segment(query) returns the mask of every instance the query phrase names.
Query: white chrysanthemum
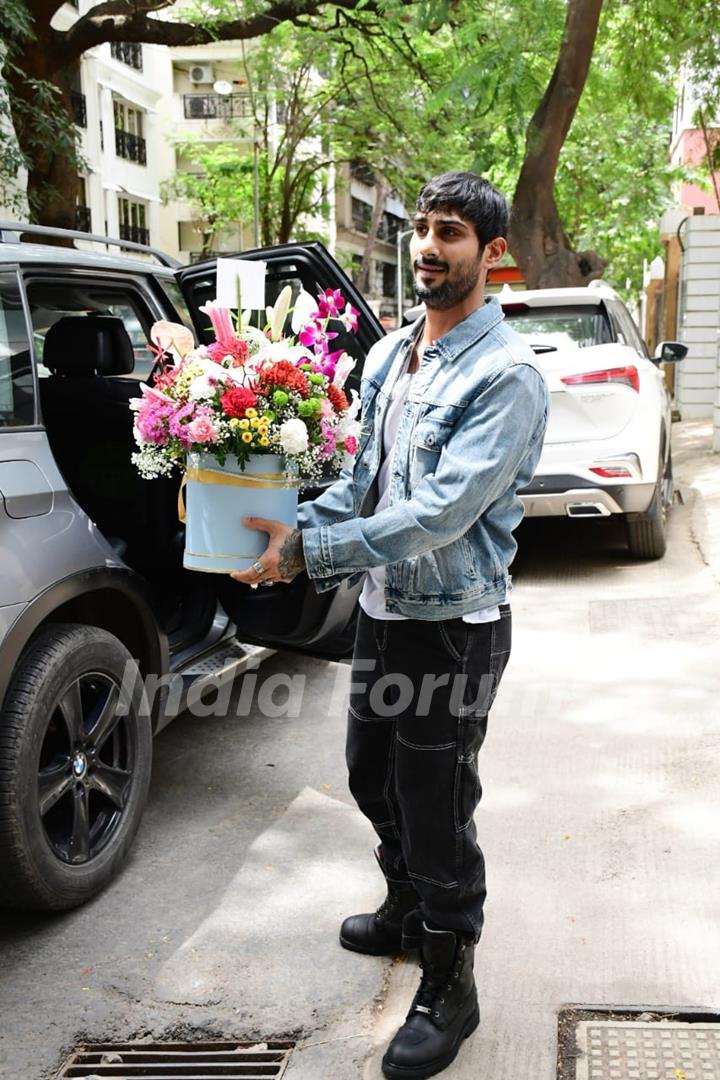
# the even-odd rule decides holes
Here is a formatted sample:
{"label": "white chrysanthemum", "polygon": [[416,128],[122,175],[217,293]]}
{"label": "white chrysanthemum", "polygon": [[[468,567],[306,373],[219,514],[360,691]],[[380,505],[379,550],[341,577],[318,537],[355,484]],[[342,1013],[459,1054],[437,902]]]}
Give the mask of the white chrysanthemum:
{"label": "white chrysanthemum", "polygon": [[203,375],[194,379],[189,389],[189,398],[193,400],[205,400],[213,397],[216,390],[215,382],[207,375]]}
{"label": "white chrysanthemum", "polygon": [[308,432],[305,423],[297,417],[284,422],[281,426],[279,434],[281,447],[286,454],[298,454],[304,452],[308,447]]}

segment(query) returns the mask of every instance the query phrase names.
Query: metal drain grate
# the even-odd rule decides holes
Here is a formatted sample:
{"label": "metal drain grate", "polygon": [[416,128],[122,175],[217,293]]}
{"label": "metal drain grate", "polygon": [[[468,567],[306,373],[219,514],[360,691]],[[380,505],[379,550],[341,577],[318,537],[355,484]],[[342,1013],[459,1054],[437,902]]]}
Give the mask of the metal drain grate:
{"label": "metal drain grate", "polygon": [[560,1012],[558,1035],[558,1080],[720,1080],[720,1018],[705,1010],[681,1013],[664,1010],[622,1012],[618,1010],[607,1010],[603,1016],[601,1011],[570,1008]]}
{"label": "metal drain grate", "polygon": [[133,1080],[138,1077],[147,1080],[265,1080],[283,1077],[293,1047],[293,1042],[272,1042],[256,1044],[235,1042],[165,1043],[134,1043],[119,1044],[96,1044],[77,1047],[63,1066],[56,1079],[84,1078],[84,1080]]}
{"label": "metal drain grate", "polygon": [[577,1030],[577,1042],[582,1054],[577,1063],[577,1080],[701,1080],[720,1080],[720,1025],[687,1024],[664,1021],[658,1023],[598,1021],[586,1021],[579,1024]]}

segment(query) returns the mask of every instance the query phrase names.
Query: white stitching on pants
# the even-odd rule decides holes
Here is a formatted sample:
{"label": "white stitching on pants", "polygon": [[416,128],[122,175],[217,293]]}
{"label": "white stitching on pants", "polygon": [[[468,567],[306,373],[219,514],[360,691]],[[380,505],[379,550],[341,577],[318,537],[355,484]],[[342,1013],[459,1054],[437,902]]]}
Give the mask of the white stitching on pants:
{"label": "white stitching on pants", "polygon": [[360,722],[374,722],[374,718],[370,717],[366,717],[359,714],[355,708],[349,703],[348,708],[349,712]]}
{"label": "white stitching on pants", "polygon": [[396,819],[394,813],[394,807],[391,799],[389,793],[394,774],[395,752],[395,744],[391,741],[388,757],[388,765],[385,784],[383,791],[383,796],[390,813],[392,826],[398,836],[400,835]]}
{"label": "white stitching on pants", "polygon": [[421,745],[412,743],[405,739],[396,732],[396,740],[406,747],[416,750],[428,750],[433,751],[450,749],[454,749],[457,745],[456,741],[450,742],[445,744],[429,745]]}
{"label": "white stitching on pants", "polygon": [[455,881],[448,883],[443,883],[408,870],[409,875],[411,879],[423,881],[429,884],[442,888],[456,888],[459,886],[459,882]]}

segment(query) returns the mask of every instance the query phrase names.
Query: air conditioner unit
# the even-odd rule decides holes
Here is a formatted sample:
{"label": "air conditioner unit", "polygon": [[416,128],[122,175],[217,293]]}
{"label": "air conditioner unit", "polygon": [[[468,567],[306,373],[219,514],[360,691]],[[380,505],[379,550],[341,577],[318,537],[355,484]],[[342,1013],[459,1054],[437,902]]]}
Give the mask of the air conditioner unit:
{"label": "air conditioner unit", "polygon": [[190,82],[194,84],[209,84],[213,83],[215,78],[214,73],[214,67],[210,64],[197,64],[191,66],[189,72]]}

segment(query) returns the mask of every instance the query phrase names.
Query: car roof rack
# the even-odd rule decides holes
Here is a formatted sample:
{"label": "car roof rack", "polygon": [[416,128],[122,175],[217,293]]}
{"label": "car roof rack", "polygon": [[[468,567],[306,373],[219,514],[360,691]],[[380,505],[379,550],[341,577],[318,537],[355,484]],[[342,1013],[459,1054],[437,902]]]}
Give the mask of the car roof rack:
{"label": "car roof rack", "polygon": [[107,246],[115,246],[153,256],[164,266],[175,269],[183,265],[180,261],[158,249],[136,242],[74,230],[10,221],[0,221],[0,243],[19,243],[21,234],[29,234],[49,237],[53,236],[68,239],[80,239],[86,241],[98,242]]}

